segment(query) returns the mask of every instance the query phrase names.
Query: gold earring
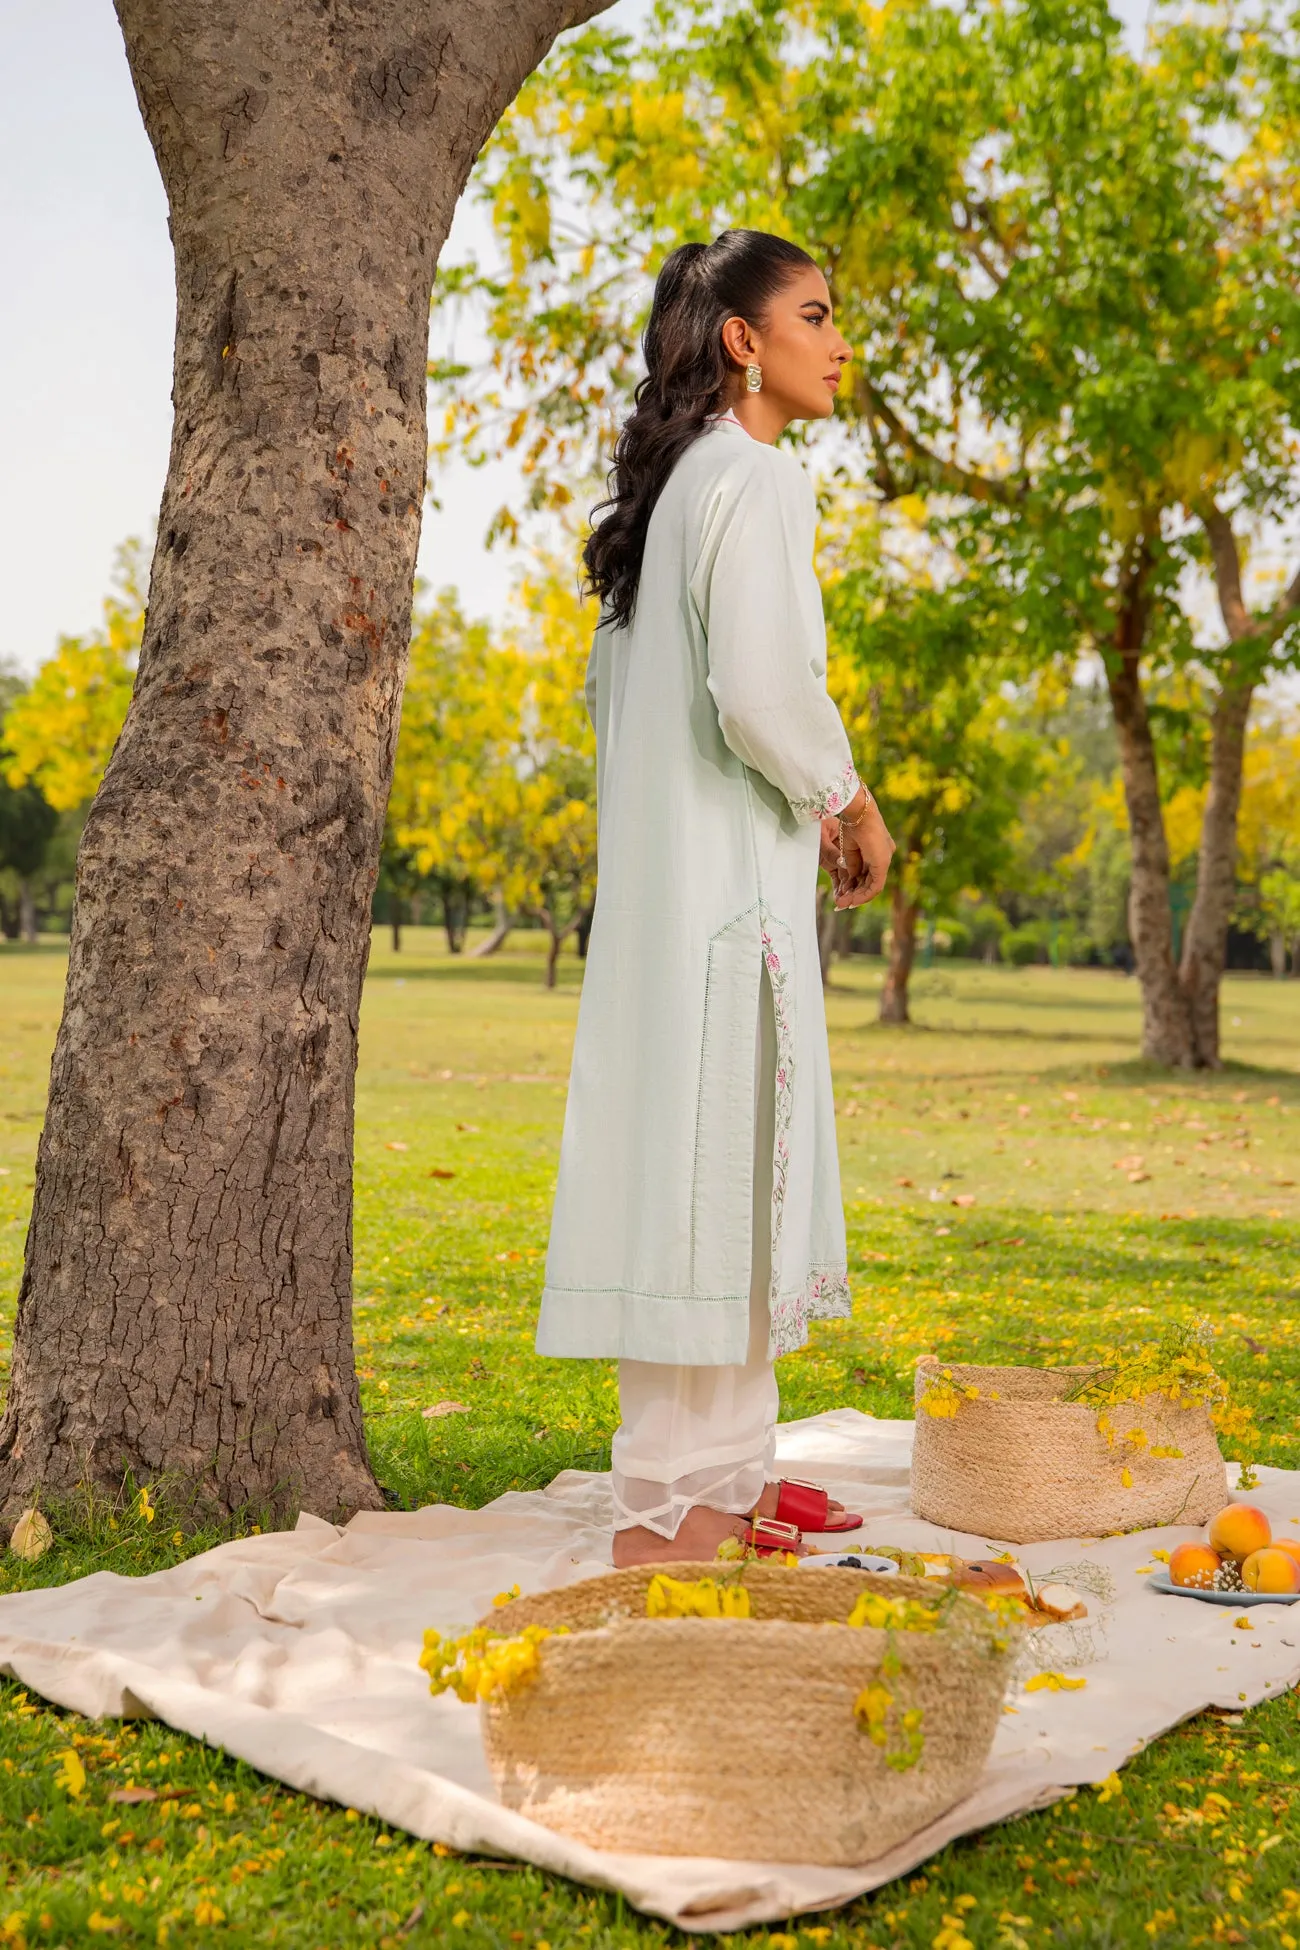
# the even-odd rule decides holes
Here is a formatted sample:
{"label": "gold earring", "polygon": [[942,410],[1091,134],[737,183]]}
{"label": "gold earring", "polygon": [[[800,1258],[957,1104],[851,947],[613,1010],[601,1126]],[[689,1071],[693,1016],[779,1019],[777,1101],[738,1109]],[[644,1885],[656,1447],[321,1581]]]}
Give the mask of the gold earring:
{"label": "gold earring", "polygon": [[762,369],[760,364],[751,362],[746,365],[745,372],[746,390],[751,393],[756,393],[760,391],[762,383]]}

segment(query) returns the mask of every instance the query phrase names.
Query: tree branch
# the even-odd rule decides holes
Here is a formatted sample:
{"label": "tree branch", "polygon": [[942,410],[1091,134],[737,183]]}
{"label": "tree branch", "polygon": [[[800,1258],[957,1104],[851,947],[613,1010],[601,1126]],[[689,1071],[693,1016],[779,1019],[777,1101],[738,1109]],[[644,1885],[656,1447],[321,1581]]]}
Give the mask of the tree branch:
{"label": "tree branch", "polygon": [[1001,290],[1005,283],[1007,272],[998,268],[987,256],[984,244],[973,224],[954,215],[952,219],[954,229],[966,247],[997,290]]}
{"label": "tree branch", "polygon": [[1253,622],[1244,600],[1241,584],[1239,551],[1229,518],[1212,500],[1198,510],[1209,541],[1221,614],[1231,640],[1236,642],[1252,632]]}
{"label": "tree branch", "polygon": [[[1015,507],[1023,498],[1026,484],[990,478],[934,454],[900,419],[882,393],[864,371],[855,376],[855,400],[871,426],[877,450],[881,455],[883,472],[891,482],[898,482],[884,457],[874,424],[879,420],[896,446],[903,451],[916,481],[982,502]],[[878,484],[886,487],[878,472]]]}
{"label": "tree branch", "polygon": [[569,0],[563,11],[563,17],[556,32],[561,32],[578,25],[583,24],[608,9],[613,4],[613,0]]}
{"label": "tree branch", "polygon": [[1245,601],[1242,589],[1239,550],[1230,517],[1211,500],[1196,509],[1205,529],[1210,546],[1221,613],[1231,641],[1235,644],[1248,639],[1260,639],[1269,642],[1279,636],[1300,606],[1300,567],[1266,616],[1253,616]]}

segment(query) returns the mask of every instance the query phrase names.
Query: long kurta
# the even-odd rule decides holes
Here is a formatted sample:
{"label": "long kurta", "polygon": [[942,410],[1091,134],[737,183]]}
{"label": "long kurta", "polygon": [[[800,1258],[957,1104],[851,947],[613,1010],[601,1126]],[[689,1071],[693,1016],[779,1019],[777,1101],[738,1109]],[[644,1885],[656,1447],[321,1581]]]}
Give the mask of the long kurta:
{"label": "long kurta", "polygon": [[706,1365],[744,1362],[750,1331],[756,1030],[760,1005],[773,1008],[775,1037],[769,1348],[773,1356],[805,1344],[808,1319],[849,1313],[845,1237],[815,915],[820,816],[842,810],[859,789],[846,734],[826,688],[825,624],[813,560],[817,506],[810,481],[794,455],[753,439],[735,419],[714,418],[676,464],[650,519],[634,619],[625,629],[603,618],[594,635],[586,689],[597,741],[599,887],[580,1004],[536,1348],[541,1354]]}

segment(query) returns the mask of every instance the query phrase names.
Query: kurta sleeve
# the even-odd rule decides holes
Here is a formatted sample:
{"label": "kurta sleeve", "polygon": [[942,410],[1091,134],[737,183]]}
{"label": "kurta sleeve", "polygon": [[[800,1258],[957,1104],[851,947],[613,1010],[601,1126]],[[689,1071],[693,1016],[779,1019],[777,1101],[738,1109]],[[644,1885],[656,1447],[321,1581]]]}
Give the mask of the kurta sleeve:
{"label": "kurta sleeve", "polygon": [[796,461],[778,451],[762,447],[723,477],[705,523],[691,590],[707,639],[708,687],[716,705],[724,742],[742,761],[782,792],[797,817],[813,819],[843,811],[860,787],[840,713],[826,691],[821,597],[812,563],[815,522],[814,490]]}

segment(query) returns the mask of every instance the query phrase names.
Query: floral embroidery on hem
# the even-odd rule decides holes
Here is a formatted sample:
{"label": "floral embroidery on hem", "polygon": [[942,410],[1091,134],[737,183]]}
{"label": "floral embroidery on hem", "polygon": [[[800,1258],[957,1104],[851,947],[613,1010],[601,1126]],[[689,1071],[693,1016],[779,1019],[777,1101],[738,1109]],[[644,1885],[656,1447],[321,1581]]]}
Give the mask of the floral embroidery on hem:
{"label": "floral embroidery on hem", "polygon": [[790,799],[789,803],[796,816],[804,818],[819,818],[837,815],[852,801],[860,787],[860,781],[851,759],[841,778],[824,793],[807,797]]}
{"label": "floral embroidery on hem", "polygon": [[770,1301],[770,1326],[768,1354],[770,1359],[796,1351],[806,1344],[810,1319],[845,1318],[851,1314],[850,1291],[846,1273],[819,1269],[811,1273],[802,1291],[777,1296],[774,1292]]}
{"label": "floral embroidery on hem", "polygon": [[778,1253],[789,1159],[789,1132],[793,1108],[794,1042],[787,988],[790,972],[781,965],[765,917],[760,922],[762,952],[772,994],[776,1039],[775,1108],[772,1203],[772,1254],[773,1280],[777,1280],[779,1261]]}

